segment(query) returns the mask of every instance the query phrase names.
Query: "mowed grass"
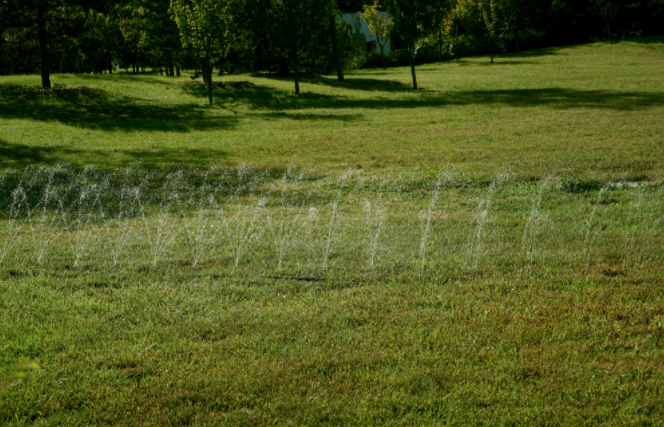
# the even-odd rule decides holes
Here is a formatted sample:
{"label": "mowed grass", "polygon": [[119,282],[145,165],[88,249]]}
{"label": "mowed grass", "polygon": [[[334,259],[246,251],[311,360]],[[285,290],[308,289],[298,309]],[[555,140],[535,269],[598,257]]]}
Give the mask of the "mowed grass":
{"label": "mowed grass", "polygon": [[201,165],[214,163],[239,164],[247,161],[258,166],[315,165],[334,170],[357,168],[373,170],[421,168],[426,169],[454,165],[490,176],[509,168],[520,174],[536,178],[560,170],[609,178],[656,178],[661,176],[664,136],[664,38],[630,40],[613,46],[599,44],[547,49],[499,56],[493,67],[485,57],[417,67],[421,91],[411,91],[409,68],[348,72],[347,84],[339,84],[333,77],[313,77],[303,82],[303,95],[295,96],[291,79],[242,75],[217,77],[216,107],[208,108],[204,89],[188,79],[133,75],[53,75],[54,84],[91,87],[83,95],[73,90],[47,98],[14,90],[10,85],[38,85],[38,76],[0,77],[0,157],[4,166],[63,161],[82,165],[93,163],[114,166],[139,160],[152,165]]}
{"label": "mowed grass", "polygon": [[42,368],[31,381],[2,391],[1,413],[5,423],[48,425],[142,425],[389,424],[660,424],[662,419],[664,343],[662,281],[633,282],[613,279],[600,283],[502,283],[478,281],[423,285],[418,283],[320,284],[231,280],[224,281],[133,278],[124,282],[103,276],[70,281],[41,277],[3,283],[3,357],[17,356],[38,361]]}
{"label": "mowed grass", "polygon": [[[33,88],[37,76],[0,77],[0,246],[0,425],[337,425],[556,424],[661,425],[664,421],[664,190],[662,167],[664,124],[664,38],[632,40],[613,46],[601,44],[501,55],[492,67],[484,57],[419,67],[420,92],[408,90],[408,68],[351,72],[345,85],[325,77],[307,79],[298,98],[288,79],[242,75],[219,78],[216,107],[207,108],[204,89],[186,77],[108,75],[54,76],[56,90],[49,94]],[[206,231],[192,247],[192,229]],[[235,260],[233,248],[245,243],[243,255]]]}

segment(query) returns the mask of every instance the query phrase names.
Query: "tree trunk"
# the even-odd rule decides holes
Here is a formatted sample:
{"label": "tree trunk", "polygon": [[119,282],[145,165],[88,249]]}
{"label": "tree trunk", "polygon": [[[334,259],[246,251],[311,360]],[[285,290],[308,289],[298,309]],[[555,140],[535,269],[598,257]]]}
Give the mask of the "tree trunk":
{"label": "tree trunk", "polygon": [[[211,66],[209,64],[210,61],[206,58],[201,58],[201,72],[203,79],[204,83],[208,84],[211,80]],[[209,68],[210,70],[208,73]]]}
{"label": "tree trunk", "polygon": [[342,82],[345,81],[345,77],[343,71],[336,33],[336,19],[335,15],[330,15],[329,20],[330,30],[330,34],[332,46],[333,56],[334,65],[337,73],[338,81]]}
{"label": "tree trunk", "polygon": [[170,77],[174,77],[175,75],[173,62],[171,61],[170,60],[169,67]]}
{"label": "tree trunk", "polygon": [[136,63],[134,62],[132,62],[132,66],[133,74],[135,75],[137,74],[136,67]]}
{"label": "tree trunk", "polygon": [[205,57],[201,59],[201,70],[203,77],[203,82],[207,85],[207,89],[209,104],[211,107],[213,104],[213,83],[212,79],[213,67],[212,63],[210,59]]}
{"label": "tree trunk", "polygon": [[612,44],[612,40],[610,26],[610,21],[608,17],[606,20],[607,28],[607,32],[610,44],[611,46]]}
{"label": "tree trunk", "polygon": [[494,64],[494,60],[493,45],[493,37],[490,37],[489,42],[490,48],[491,64]]}
{"label": "tree trunk", "polygon": [[176,70],[176,76],[178,77],[182,76],[181,75],[180,67],[177,67]]}
{"label": "tree trunk", "polygon": [[212,79],[213,67],[211,61],[207,60],[205,64],[203,64],[203,69],[204,81],[206,82],[209,102],[209,105],[212,106],[213,104],[213,83]]}
{"label": "tree trunk", "polygon": [[212,72],[212,70],[209,71],[210,75],[210,79],[208,80],[207,87],[209,103],[210,106],[214,105],[213,104],[213,85],[211,76]]}
{"label": "tree trunk", "polygon": [[455,45],[459,44],[458,43],[459,35],[459,27],[457,22],[455,20]]}
{"label": "tree trunk", "polygon": [[441,29],[438,33],[438,52],[439,62],[442,62],[442,58],[443,58],[442,52],[443,46],[442,47],[443,37],[443,33]]}
{"label": "tree trunk", "polygon": [[409,53],[410,53],[410,61],[411,71],[413,83],[413,89],[416,90],[418,89],[417,82],[415,67],[414,58],[414,45]]}
{"label": "tree trunk", "polygon": [[51,89],[50,74],[50,67],[48,47],[48,34],[46,28],[46,20],[43,8],[38,8],[38,25],[41,62],[41,80],[43,89]]}
{"label": "tree trunk", "polygon": [[386,69],[385,57],[384,52],[384,46],[383,44],[379,44],[380,49],[381,53],[381,58],[383,69]]}
{"label": "tree trunk", "polygon": [[[295,93],[298,94],[300,93],[299,80],[299,60],[298,47],[297,38],[294,39],[293,54],[293,65],[295,88]],[[297,34],[297,30],[295,33]]]}
{"label": "tree trunk", "polygon": [[160,63],[159,68],[160,76],[163,76],[163,68],[161,64]]}
{"label": "tree trunk", "polygon": [[300,94],[299,79],[299,56],[296,51],[295,53],[294,64],[294,72],[295,92],[296,94]]}
{"label": "tree trunk", "polygon": [[516,42],[517,52],[520,52],[520,46],[519,35],[519,31],[517,30],[515,30],[515,40]]}

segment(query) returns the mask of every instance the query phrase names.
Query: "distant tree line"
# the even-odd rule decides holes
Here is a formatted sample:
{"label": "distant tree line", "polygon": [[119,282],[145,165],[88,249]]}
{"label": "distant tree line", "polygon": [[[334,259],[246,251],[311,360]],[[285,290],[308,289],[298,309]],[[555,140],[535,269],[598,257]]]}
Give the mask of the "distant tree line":
{"label": "distant tree line", "polygon": [[[130,73],[144,73],[146,69],[170,76],[179,75],[181,69],[196,70],[211,87],[213,70],[223,73],[252,72],[287,74],[294,77],[297,92],[301,73],[335,73],[343,81],[343,70],[366,63],[366,50],[352,34],[352,27],[339,18],[341,13],[370,13],[386,10],[392,22],[375,23],[384,40],[386,28],[390,31],[396,64],[399,58],[413,67],[413,82],[416,87],[415,64],[424,60],[439,60],[458,56],[503,52],[600,40],[614,41],[619,38],[662,34],[664,30],[664,0],[381,0],[377,2],[370,0],[1,0],[0,8],[0,74],[41,73],[43,88],[50,88],[50,73],[111,73],[118,68]],[[380,65],[386,65],[382,52],[380,56]]]}

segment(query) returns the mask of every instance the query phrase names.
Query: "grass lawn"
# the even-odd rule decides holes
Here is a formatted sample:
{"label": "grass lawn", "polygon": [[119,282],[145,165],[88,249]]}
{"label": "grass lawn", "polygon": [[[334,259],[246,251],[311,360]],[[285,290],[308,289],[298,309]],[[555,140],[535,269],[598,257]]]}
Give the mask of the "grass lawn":
{"label": "grass lawn", "polygon": [[54,91],[37,90],[38,75],[0,78],[0,425],[185,425],[346,424],[387,425],[492,424],[663,424],[664,416],[664,37],[533,51],[499,56],[493,66],[483,57],[418,67],[419,92],[409,90],[409,68],[350,72],[343,84],[329,77],[306,78],[297,97],[288,78],[241,75],[216,78],[216,105],[208,108],[204,87],[187,77],[171,78],[154,75],[54,75]]}
{"label": "grass lawn", "polygon": [[19,93],[9,85],[37,84],[37,75],[0,78],[0,155],[4,165],[30,165],[36,162],[117,165],[140,160],[146,164],[167,165],[239,164],[247,161],[259,166],[292,165],[341,170],[350,168],[383,169],[438,168],[449,165],[462,166],[475,173],[492,175],[507,168],[531,178],[562,170],[605,177],[661,177],[664,127],[664,38],[649,38],[611,46],[601,44],[543,50],[501,56],[493,67],[485,57],[417,67],[422,91],[410,91],[408,68],[351,72],[345,85],[326,77],[309,79],[301,86],[305,93],[296,97],[290,80],[239,75],[217,79],[224,84],[216,90],[217,107],[209,109],[203,87],[192,86],[189,78],[176,79],[156,76],[108,75],[54,75],[55,85],[84,85],[92,89],[78,96],[75,91],[54,99]]}

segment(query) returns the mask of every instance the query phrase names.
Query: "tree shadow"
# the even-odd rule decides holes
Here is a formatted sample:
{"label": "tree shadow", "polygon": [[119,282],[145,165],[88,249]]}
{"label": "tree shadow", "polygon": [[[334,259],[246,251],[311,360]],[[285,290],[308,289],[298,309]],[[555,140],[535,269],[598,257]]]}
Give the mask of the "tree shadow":
{"label": "tree shadow", "polygon": [[80,87],[65,88],[53,91],[17,90],[15,86],[0,85],[0,116],[9,119],[31,119],[46,122],[57,122],[76,127],[96,130],[129,132],[143,131],[187,132],[196,130],[231,129],[237,124],[237,117],[230,115],[226,116],[212,115],[210,109],[201,105],[165,105],[138,99],[127,98],[115,99],[108,97],[104,90],[87,88],[89,96],[80,96],[81,91]]}
{"label": "tree shadow", "polygon": [[500,58],[532,58],[548,56],[561,55],[565,56],[569,54],[562,52],[563,47],[547,47],[545,48],[515,52],[505,53],[499,54],[501,55],[496,55],[496,59],[500,60]]}
{"label": "tree shadow", "polygon": [[298,113],[276,112],[269,113],[251,114],[254,117],[259,117],[264,120],[281,120],[283,119],[299,121],[334,121],[351,122],[356,121],[363,116],[362,115],[356,114],[338,114],[334,113],[330,114],[318,114]]}
{"label": "tree shadow", "polygon": [[[360,119],[363,114],[332,114],[310,113],[288,113],[282,110],[291,110],[305,108],[317,108],[315,107],[301,107],[301,105],[319,105],[321,109],[336,99],[327,95],[308,92],[297,95],[291,92],[268,86],[257,85],[247,81],[219,81],[214,83],[214,96],[215,104],[236,114],[232,109],[234,104],[243,104],[253,110],[272,110],[268,113],[262,112],[253,116],[259,116],[264,119],[286,119],[304,121],[317,121],[321,120],[351,122]],[[206,85],[200,82],[186,82],[181,84],[184,91],[193,96],[203,99],[208,98]]]}
{"label": "tree shadow", "polygon": [[[267,196],[274,191],[271,183],[282,178],[288,169],[298,175],[303,172],[305,181],[312,183],[325,179],[326,175],[290,167],[253,167],[249,165],[203,165],[197,160],[184,164],[175,162],[177,156],[182,156],[182,150],[160,150],[152,154],[170,163],[158,164],[147,163],[143,152],[133,151],[132,154],[140,154],[140,162],[131,162],[125,165],[105,162],[92,166],[73,163],[58,158],[58,154],[77,152],[59,147],[42,149],[10,144],[0,140],[0,154],[4,155],[9,150],[17,151],[14,157],[24,160],[25,164],[4,167],[0,164],[0,220],[7,219],[14,198],[11,192],[21,186],[27,202],[18,212],[19,218],[26,218],[27,209],[35,209],[43,199],[44,192],[50,185],[57,195],[51,202],[42,206],[48,210],[68,209],[80,202],[81,191],[84,186],[97,185],[102,188],[97,205],[104,213],[103,217],[96,219],[113,218],[119,212],[122,189],[140,188],[140,204],[122,212],[124,218],[151,214],[173,202],[177,203],[176,211],[201,209],[201,203],[206,205],[212,195],[220,205],[248,196]],[[324,194],[307,194],[307,202],[330,203],[332,195]],[[216,155],[221,152],[205,149],[205,156]],[[200,150],[185,150],[185,155]],[[173,192],[180,194],[176,199],[172,197]],[[128,203],[136,203],[137,199],[130,199]]]}
{"label": "tree shadow", "polygon": [[461,66],[501,66],[512,65],[510,66],[519,65],[531,65],[536,64],[536,62],[530,61],[524,61],[504,60],[500,57],[496,57],[494,63],[491,63],[488,59],[485,61],[469,61],[465,59],[460,59],[454,62]]}
{"label": "tree shadow", "polygon": [[152,168],[168,166],[195,166],[225,160],[229,157],[228,153],[222,150],[212,148],[198,149],[185,149],[163,148],[151,150],[138,150],[132,149],[107,151],[92,149],[74,149],[62,146],[31,146],[6,142],[0,139],[0,167],[10,166],[15,167],[25,167],[37,164],[48,165],[55,165],[61,163],[71,163],[73,158],[80,161],[107,164],[110,156],[118,157],[109,162],[124,165],[138,162],[146,168]]}
{"label": "tree shadow", "polygon": [[116,72],[112,74],[72,74],[66,76],[72,76],[76,79],[95,81],[109,82],[109,80],[113,81],[136,82],[147,82],[161,84],[168,84],[170,80],[181,80],[182,77],[161,76],[158,72],[153,73],[137,74],[126,74],[123,70],[122,72]]}
{"label": "tree shadow", "polygon": [[664,36],[651,36],[649,37],[643,37],[624,39],[619,39],[615,41],[619,43],[624,42],[630,42],[642,45],[645,45],[649,47],[664,47]]}
{"label": "tree shadow", "polygon": [[563,88],[551,88],[549,89],[517,89],[486,91],[472,91],[456,93],[448,93],[429,97],[429,103],[433,106],[481,104],[488,104],[505,105],[524,108],[535,107],[546,107],[554,109],[575,109],[580,108],[607,109],[625,111],[637,110],[657,106],[664,106],[664,93],[632,92],[617,92],[601,90],[579,90]]}
{"label": "tree shadow", "polygon": [[[387,69],[379,68],[368,68],[357,70],[363,74],[361,75],[369,75],[373,76],[384,75],[394,75],[394,69],[399,68],[406,68],[401,66],[389,66],[388,64]],[[347,73],[346,77],[355,75],[353,73]],[[421,65],[416,68],[420,70]]]}
{"label": "tree shadow", "polygon": [[[535,107],[545,107],[553,109],[592,108],[628,111],[664,105],[664,94],[657,92],[618,92],[599,90],[579,90],[563,88],[535,89],[516,89],[485,91],[448,92],[428,91],[408,91],[412,96],[395,99],[382,96],[367,98],[352,98],[341,95],[305,92],[299,95],[272,87],[250,84],[236,89],[218,91],[216,99],[220,102],[245,104],[249,109],[270,110],[273,117],[279,117],[287,110],[321,109],[332,110],[371,109],[375,110],[462,106],[475,104],[502,105],[524,108]],[[342,117],[332,114],[333,120],[356,120],[357,115]],[[323,117],[316,115],[302,118],[310,119]],[[296,117],[295,113],[283,117]],[[198,96],[205,96],[202,92]]]}
{"label": "tree shadow", "polygon": [[[341,89],[368,91],[397,92],[412,92],[412,86],[398,81],[383,79],[359,78],[347,76],[344,82],[339,82],[336,78],[316,77],[306,77],[299,80],[303,83],[326,86]],[[292,81],[292,78],[288,78],[276,76],[263,77],[273,80],[286,81]]]}
{"label": "tree shadow", "polygon": [[[0,117],[11,119],[29,119],[47,122],[57,122],[86,129],[125,132],[150,131],[171,132],[234,129],[242,118],[253,114],[239,114],[233,110],[236,104],[250,110],[258,110],[253,115],[268,119],[351,121],[360,119],[364,114],[346,111],[427,108],[435,107],[440,108],[478,104],[503,105],[521,108],[542,107],[557,109],[590,108],[629,111],[664,105],[664,94],[657,92],[615,92],[603,90],[579,90],[563,88],[451,92],[427,91],[404,91],[404,95],[397,98],[379,94],[362,98],[341,95],[308,92],[297,95],[292,92],[246,82],[220,82],[215,88],[216,103],[227,110],[225,116],[221,110],[197,104],[168,105],[137,99],[112,99],[98,89],[83,97],[69,93],[53,99],[48,97],[17,95],[14,89],[0,85]],[[182,84],[183,90],[202,98],[207,96],[202,84]],[[292,110],[325,110],[326,111],[298,112]]]}
{"label": "tree shadow", "polygon": [[[309,92],[302,93],[298,95],[294,93],[269,86],[256,85],[248,81],[232,82],[225,82],[221,81],[214,84],[214,98],[216,103],[223,104],[231,104],[240,103],[254,109],[272,110],[281,114],[281,110],[289,110],[305,108],[315,108],[327,106],[334,109],[332,104],[337,97]],[[201,83],[191,82],[182,85],[183,90],[189,94],[201,98],[207,98],[206,87]]]}

